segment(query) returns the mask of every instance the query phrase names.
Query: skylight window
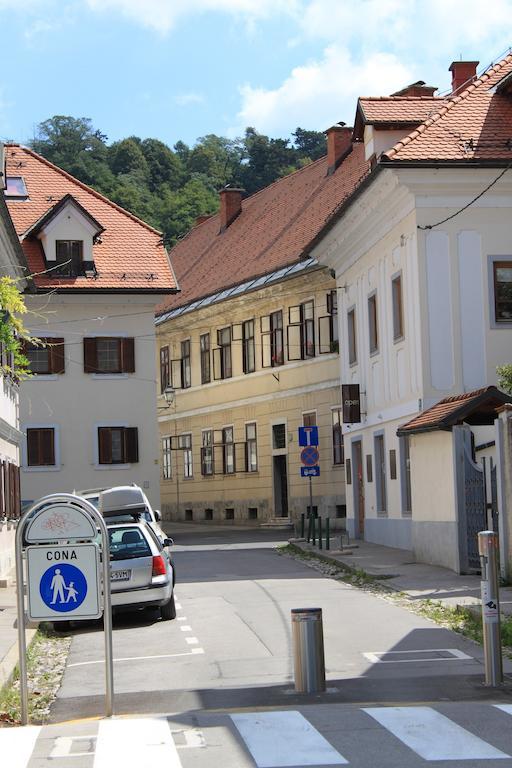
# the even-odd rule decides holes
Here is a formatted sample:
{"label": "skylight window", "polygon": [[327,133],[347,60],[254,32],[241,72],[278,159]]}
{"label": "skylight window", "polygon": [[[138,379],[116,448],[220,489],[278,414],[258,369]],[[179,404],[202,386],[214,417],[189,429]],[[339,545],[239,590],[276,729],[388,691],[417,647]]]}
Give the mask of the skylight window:
{"label": "skylight window", "polygon": [[27,188],[23,177],[6,176],[6,188],[4,193],[6,198],[15,199],[26,199],[28,196]]}

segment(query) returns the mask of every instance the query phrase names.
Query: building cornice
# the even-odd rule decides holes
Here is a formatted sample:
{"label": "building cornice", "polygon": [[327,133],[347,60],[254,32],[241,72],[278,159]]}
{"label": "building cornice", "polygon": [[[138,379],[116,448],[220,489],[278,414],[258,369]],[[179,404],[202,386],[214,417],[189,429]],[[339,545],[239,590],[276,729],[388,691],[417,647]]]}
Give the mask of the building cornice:
{"label": "building cornice", "polygon": [[20,430],[10,424],[4,419],[0,416],[0,438],[2,438],[9,442],[19,446],[20,445],[24,435]]}

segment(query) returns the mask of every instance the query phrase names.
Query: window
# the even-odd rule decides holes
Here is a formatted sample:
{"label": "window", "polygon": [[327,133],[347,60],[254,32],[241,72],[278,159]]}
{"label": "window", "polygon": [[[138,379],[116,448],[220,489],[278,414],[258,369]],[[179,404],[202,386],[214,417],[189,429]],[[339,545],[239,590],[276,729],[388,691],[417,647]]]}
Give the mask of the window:
{"label": "window", "polygon": [[56,262],[57,268],[52,270],[53,275],[65,277],[75,277],[83,274],[83,241],[73,240],[56,240]]}
{"label": "window", "polygon": [[84,338],[84,373],[107,374],[132,373],[135,372],[134,345],[134,338],[125,338],[96,337],[92,338]]}
{"label": "window", "polygon": [[235,455],[234,436],[233,427],[225,427],[222,431],[223,453],[223,474],[231,474],[235,472]]}
{"label": "window", "polygon": [[314,412],[304,413],[303,416],[303,426],[307,427],[316,426],[316,411]]}
{"label": "window", "polygon": [[369,483],[373,482],[373,474],[372,459],[372,455],[367,453],[366,458],[366,464],[367,482]]}
{"label": "window", "polygon": [[392,279],[392,300],[393,322],[393,338],[395,342],[403,338],[404,334],[403,321],[402,283],[401,274]]}
{"label": "window", "polygon": [[386,462],[384,446],[384,435],[375,435],[374,440],[375,468],[375,473],[377,504],[377,513],[385,513],[387,509],[386,484]]}
{"label": "window", "polygon": [[169,347],[165,346],[160,348],[160,390],[163,395],[165,390],[170,384],[170,374],[169,351]]}
{"label": "window", "polygon": [[98,427],[98,463],[104,465],[134,463],[139,462],[138,451],[138,429],[135,427]]}
{"label": "window", "polygon": [[164,480],[170,479],[172,476],[172,468],[171,437],[163,437],[162,440],[162,475]]}
{"label": "window", "polygon": [[190,340],[181,341],[181,372],[182,388],[191,388],[191,363]]}
{"label": "window", "polygon": [[192,434],[184,434],[179,437],[178,443],[183,455],[183,474],[184,478],[189,478],[193,477],[193,465],[192,442]]}
{"label": "window", "polygon": [[213,439],[212,430],[203,430],[202,433],[201,462],[201,474],[204,476],[210,476],[214,473],[213,450]]}
{"label": "window", "polygon": [[373,294],[368,297],[368,311],[369,333],[369,350],[371,355],[378,352],[378,335],[377,312],[377,301],[376,294]]}
{"label": "window", "polygon": [[495,318],[496,323],[512,323],[512,261],[495,261],[493,264],[494,288]]}
{"label": "window", "polygon": [[332,289],[326,296],[327,315],[320,317],[318,321],[319,331],[319,354],[331,353],[339,351],[338,319],[337,300],[337,291]]}
{"label": "window", "polygon": [[286,448],[286,427],[284,423],[279,424],[272,425],[273,445],[273,449],[282,449]]}
{"label": "window", "polygon": [[355,309],[351,309],[347,314],[348,338],[348,350],[349,364],[353,365],[357,363],[357,353],[356,330],[356,320]]}
{"label": "window", "polygon": [[256,472],[258,468],[257,457],[257,436],[256,423],[247,423],[245,426],[246,450],[246,472]]}
{"label": "window", "polygon": [[216,380],[230,378],[232,374],[231,332],[231,327],[227,327],[217,331],[217,340],[218,348],[214,350],[214,377]]}
{"label": "window", "polygon": [[201,376],[201,383],[204,384],[211,382],[210,355],[210,334],[207,333],[200,336],[200,354]]}
{"label": "window", "polygon": [[266,316],[260,317],[260,327],[262,338],[262,367],[265,368],[278,366],[284,364],[283,325],[283,318],[282,311],[278,310]]}
{"label": "window", "polygon": [[[15,177],[7,176],[6,179],[6,187],[4,193],[5,197],[9,199],[26,199],[28,195],[26,184],[22,176]],[[0,171],[3,172],[3,167]]]}
{"label": "window", "polygon": [[288,360],[297,360],[311,358],[315,356],[314,313],[314,302],[311,300],[295,306],[289,307],[288,313],[289,323],[287,330],[288,352]]}
{"label": "window", "polygon": [[342,429],[342,418],[341,409],[337,408],[332,410],[332,434],[333,456],[333,465],[342,465],[344,462],[344,447]]}
{"label": "window", "polygon": [[54,428],[29,428],[26,430],[27,442],[27,466],[55,466],[55,432]]}
{"label": "window", "polygon": [[396,449],[390,449],[389,453],[390,469],[390,479],[395,480],[397,479],[397,472],[396,453]]}
{"label": "window", "polygon": [[65,371],[64,348],[64,338],[40,338],[41,344],[35,344],[27,343],[24,349],[24,353],[29,361],[31,373],[40,375],[47,374],[61,374]]}
{"label": "window", "polygon": [[0,463],[0,518],[14,519],[19,518],[21,513],[20,494],[20,467],[10,461],[2,460]]}
{"label": "window", "polygon": [[255,371],[255,349],[254,326],[254,320],[248,320],[243,323],[242,328],[243,361],[243,373],[250,373]]}

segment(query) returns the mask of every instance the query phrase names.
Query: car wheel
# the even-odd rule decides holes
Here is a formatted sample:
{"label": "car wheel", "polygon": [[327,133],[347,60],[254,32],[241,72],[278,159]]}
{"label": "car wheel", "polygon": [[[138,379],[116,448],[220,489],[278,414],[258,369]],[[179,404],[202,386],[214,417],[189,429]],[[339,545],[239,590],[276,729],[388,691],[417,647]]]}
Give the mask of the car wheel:
{"label": "car wheel", "polygon": [[162,606],[161,607],[161,616],[162,620],[171,620],[176,618],[176,610],[175,606],[174,595],[172,595],[169,601]]}

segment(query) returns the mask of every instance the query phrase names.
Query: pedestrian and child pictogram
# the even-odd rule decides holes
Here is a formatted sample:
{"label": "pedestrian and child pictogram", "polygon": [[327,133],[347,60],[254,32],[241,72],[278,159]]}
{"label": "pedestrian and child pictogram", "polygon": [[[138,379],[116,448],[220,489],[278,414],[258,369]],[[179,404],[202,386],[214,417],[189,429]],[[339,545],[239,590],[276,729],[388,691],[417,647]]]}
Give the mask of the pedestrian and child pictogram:
{"label": "pedestrian and child pictogram", "polygon": [[45,571],[41,577],[39,591],[43,601],[48,607],[60,612],[67,612],[75,609],[84,602],[87,592],[87,581],[82,571],[74,565],[63,563],[58,566],[52,566]]}

